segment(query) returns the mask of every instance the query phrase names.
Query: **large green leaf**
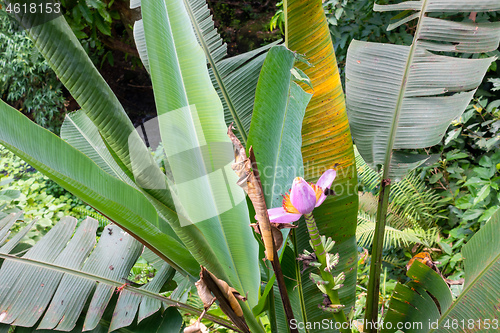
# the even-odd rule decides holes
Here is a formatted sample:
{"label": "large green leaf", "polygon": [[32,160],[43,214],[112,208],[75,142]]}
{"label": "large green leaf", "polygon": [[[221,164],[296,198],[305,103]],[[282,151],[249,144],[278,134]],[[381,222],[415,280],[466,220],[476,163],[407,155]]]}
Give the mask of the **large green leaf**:
{"label": "large green leaf", "polygon": [[[349,120],[356,145],[364,160],[373,167],[384,164],[386,178],[397,179],[401,178],[411,169],[422,163],[428,156],[423,156],[399,153],[398,149],[411,149],[428,147],[439,143],[451,121],[464,111],[494,58],[468,59],[439,55],[433,52],[453,52],[478,53],[496,50],[500,39],[500,22],[486,23],[460,22],[432,17],[427,14],[441,11],[462,13],[470,11],[472,5],[465,1],[424,0],[420,1],[407,1],[392,5],[375,5],[375,11],[406,10],[411,13],[391,26],[393,28],[410,20],[418,19],[412,46],[406,46],[352,41],[347,55],[346,79],[347,101]],[[500,9],[497,1],[474,1],[474,11],[491,11]]]}
{"label": "large green leaf", "polygon": [[[198,261],[219,277],[227,280],[243,293],[249,292],[249,304],[257,304],[258,282],[258,270],[257,245],[245,220],[249,218],[244,200],[238,201],[235,208],[225,212],[217,211],[217,216],[203,225],[191,225],[182,227],[177,208],[185,213],[184,205],[191,203],[191,211],[203,212],[202,208],[195,211],[194,199],[186,200],[186,195],[179,201],[177,192],[168,190],[165,176],[156,165],[136,131],[132,127],[117,100],[91,63],[63,18],[59,18],[33,28],[30,32],[35,42],[68,89],[97,128],[112,157],[124,172],[140,187],[143,194],[155,207],[161,219],[155,218],[155,223],[159,229],[145,228],[129,221],[135,228],[127,228],[179,270],[193,275],[194,262],[189,254],[182,254],[186,260],[172,261],[179,259],[175,254],[172,260],[164,254],[167,252],[172,253],[185,250],[183,246],[176,242],[168,244],[176,240],[164,233],[170,230],[161,222],[168,221],[184,244]],[[219,116],[212,112],[210,102],[206,107],[204,98],[212,93],[212,102],[220,102],[211,84],[206,67],[206,59],[198,53],[193,59],[190,50],[184,50],[184,57],[195,65],[191,73],[198,73],[200,69],[206,73],[200,91],[197,80],[193,77],[180,79],[187,82],[188,89],[195,88],[190,93],[201,110],[205,109],[200,122],[218,124],[217,135],[222,139],[217,139],[209,133],[205,133],[208,142],[224,142],[228,145],[221,159],[232,158],[230,143],[225,134],[222,107]],[[185,20],[176,22],[174,29],[195,39],[194,35],[186,15]],[[171,63],[161,65],[163,71],[178,74],[177,54],[170,48]],[[98,205],[99,197],[93,195],[92,200],[83,198],[104,214],[111,216],[110,208],[102,203]],[[227,183],[240,198],[244,197],[240,189],[236,187],[236,180],[231,169]],[[211,196],[205,196],[205,190],[197,192],[205,208],[210,207]],[[160,237],[164,239],[162,246],[151,246],[150,242],[156,242]],[[173,142],[168,141],[171,149],[182,149]],[[118,217],[120,225],[124,226],[125,215]],[[227,191],[217,192],[227,200]],[[156,26],[153,25],[152,34],[158,36]],[[181,92],[170,91],[170,96],[174,96]],[[160,252],[157,247],[165,247],[165,253]],[[179,7],[185,13],[182,3],[176,2]],[[161,25],[167,21],[149,22]],[[233,204],[229,199],[222,204],[229,205]],[[209,89],[208,95],[204,95],[203,89]],[[63,183],[57,179],[60,175],[53,175],[58,183]],[[64,183],[71,192],[76,190]],[[183,35],[176,42],[182,43]],[[164,10],[153,14],[165,14]],[[225,221],[225,225],[219,224],[219,220]],[[155,49],[161,54],[165,50]],[[166,112],[164,107],[159,114]],[[250,312],[248,305],[245,311]],[[126,191],[120,194],[126,196]],[[196,95],[199,91],[203,95]]]}
{"label": "large green leaf", "polygon": [[[150,155],[118,100],[92,63],[80,43],[62,16],[42,24],[33,26],[28,32],[37,48],[47,60],[59,78],[88,116],[97,127],[112,154],[119,162],[120,167],[131,177],[135,176],[141,184],[156,184],[163,179],[159,168],[151,168],[148,173],[142,175],[133,168],[140,170],[152,165]],[[136,165],[132,166],[130,155],[133,146],[135,156],[141,156],[135,160]],[[31,15],[28,20],[37,20],[36,15]]]}
{"label": "large green leaf", "polygon": [[196,276],[200,266],[181,243],[158,228],[158,214],[149,201],[137,190],[105,172],[86,156],[55,135],[33,123],[23,115],[0,100],[0,142],[6,147],[50,178],[117,223],[123,228],[137,236],[142,242],[160,255],[179,271]]}
{"label": "large green leaf", "polygon": [[257,87],[252,123],[249,134],[248,148],[253,145],[268,209],[281,206],[282,202],[282,197],[290,188],[294,178],[303,175],[302,153],[300,149],[302,141],[301,134],[301,127],[306,107],[312,95],[307,93],[293,80],[292,71],[295,61],[294,53],[283,46],[275,46],[269,51],[263,66]]}
{"label": "large green leaf", "polygon": [[[183,0],[184,4],[198,41],[204,52],[209,66],[209,71],[212,82],[224,106],[224,114],[227,126],[234,121],[237,130],[236,134],[242,141],[245,146],[251,120],[256,87],[260,71],[268,49],[277,43],[273,43],[234,57],[227,58],[227,46],[217,32],[212,19],[210,11],[205,0]],[[134,26],[134,34],[136,45],[145,68],[149,71],[149,60],[146,46],[143,20],[138,20]],[[130,4],[135,6],[139,4]]]}
{"label": "large green leaf", "polygon": [[[314,183],[326,169],[337,169],[337,176],[332,186],[337,195],[329,198],[313,212],[320,234],[334,238],[336,245],[333,251],[340,253],[340,262],[334,274],[345,272],[346,278],[344,285],[339,291],[340,300],[346,307],[344,312],[349,312],[355,301],[357,250],[355,233],[357,222],[358,197],[356,188],[357,177],[353,147],[338,68],[328,26],[321,1],[313,0],[286,0],[285,4],[286,16],[286,43],[291,50],[304,55],[311,65],[301,64],[297,66],[304,71],[311,81],[312,89],[307,91],[314,94],[307,108],[302,127],[302,149],[305,179]],[[310,269],[303,274],[303,306],[307,311],[306,320],[318,322],[324,319],[331,319],[333,314],[324,312],[318,306],[323,300],[323,296],[316,286],[309,278]],[[298,253],[310,248],[309,237],[305,223],[300,223],[296,234]],[[312,332],[320,332],[312,328]]]}
{"label": "large green leaf", "polygon": [[[205,55],[197,40],[189,21],[188,13],[182,0],[163,1],[142,3],[142,12],[151,77],[155,95],[161,137],[172,177],[169,181],[169,186],[179,217],[179,224],[173,229],[199,230],[205,238],[205,244],[195,244],[195,239],[181,238],[188,248],[196,248],[206,253],[208,248],[213,253],[205,258],[207,264],[219,263],[223,270],[213,272],[243,294],[248,293],[248,301],[243,306],[251,316],[250,307],[257,304],[259,282],[258,245],[252,234],[243,190],[236,184],[238,179],[230,167],[234,157],[224,120],[222,105],[212,85],[206,65]],[[256,324],[248,323],[258,330]],[[256,319],[249,316],[247,321]]]}
{"label": "large green leaf", "polygon": [[[395,332],[397,323],[413,328],[404,330],[408,333],[415,332],[498,332],[498,301],[500,297],[500,244],[498,240],[500,236],[500,209],[489,220],[470,240],[463,248],[465,281],[463,290],[456,300],[452,301],[452,295],[444,280],[430,268],[418,262],[414,262],[407,274],[413,280],[406,284],[398,284],[392,296],[384,322],[392,324],[393,328],[380,330],[383,332]],[[422,323],[421,328],[411,323]]]}
{"label": "large green leaf", "polygon": [[93,160],[98,166],[109,174],[114,176],[119,179],[134,187],[137,186],[120,167],[107,148],[100,134],[98,129],[82,109],[66,115],[65,119],[61,128],[61,138]]}

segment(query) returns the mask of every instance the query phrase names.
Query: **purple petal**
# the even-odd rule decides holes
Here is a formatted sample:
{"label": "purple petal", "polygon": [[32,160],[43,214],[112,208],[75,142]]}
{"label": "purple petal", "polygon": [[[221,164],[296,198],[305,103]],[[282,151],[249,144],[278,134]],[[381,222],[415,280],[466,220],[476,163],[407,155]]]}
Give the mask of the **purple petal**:
{"label": "purple petal", "polygon": [[316,202],[316,196],[315,192],[311,186],[301,177],[294,178],[294,180],[290,194],[290,200],[293,206],[297,209],[299,213],[304,214],[308,214],[312,212],[315,206]]}
{"label": "purple petal", "polygon": [[301,214],[294,214],[286,212],[283,207],[276,207],[278,208],[273,208],[268,210],[269,217],[271,222],[278,223],[291,223],[297,221],[301,216]]}
{"label": "purple petal", "polygon": [[324,172],[317,182],[316,185],[322,188],[323,190],[330,187],[336,177],[336,171],[332,169],[328,169],[328,170]]}

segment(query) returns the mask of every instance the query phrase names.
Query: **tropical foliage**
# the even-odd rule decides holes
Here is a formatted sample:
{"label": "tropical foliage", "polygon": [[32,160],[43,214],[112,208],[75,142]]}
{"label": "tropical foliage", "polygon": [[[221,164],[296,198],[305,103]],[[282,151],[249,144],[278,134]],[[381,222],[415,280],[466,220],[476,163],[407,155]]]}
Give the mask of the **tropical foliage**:
{"label": "tropical foliage", "polygon": [[[411,46],[404,46],[353,41],[349,48],[346,71],[346,88],[350,123],[357,148],[365,161],[373,167],[383,165],[377,224],[374,246],[368,293],[366,320],[373,323],[378,321],[377,298],[378,293],[384,232],[391,182],[403,178],[409,171],[425,162],[429,157],[403,151],[403,149],[425,148],[439,143],[451,121],[464,111],[494,58],[466,59],[437,54],[439,52],[478,53],[496,50],[499,40],[498,23],[468,23],[433,17],[436,12],[464,12],[468,10],[466,3],[434,0],[373,6],[376,11],[403,11],[398,21],[391,24],[388,29],[392,30],[408,22],[418,19],[417,25]],[[488,1],[478,2],[474,10],[485,12],[499,10],[499,5]],[[485,37],[472,40],[468,37],[478,34]],[[367,333],[376,330],[365,325]],[[447,34],[440,34],[445,29]],[[375,121],[379,126],[372,126]]]}

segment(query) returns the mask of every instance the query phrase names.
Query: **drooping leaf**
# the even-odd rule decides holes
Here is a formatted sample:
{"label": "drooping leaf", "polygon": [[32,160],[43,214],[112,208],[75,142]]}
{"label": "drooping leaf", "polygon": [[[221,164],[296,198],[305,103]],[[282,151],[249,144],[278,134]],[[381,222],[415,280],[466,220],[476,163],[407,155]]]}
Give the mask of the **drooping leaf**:
{"label": "drooping leaf", "polygon": [[[352,41],[348,52],[346,74],[347,103],[350,123],[357,148],[367,163],[373,167],[384,165],[387,170],[388,178],[399,180],[410,170],[423,163],[429,157],[403,153],[398,150],[429,147],[440,142],[451,121],[464,111],[494,58],[469,59],[438,55],[434,51],[477,53],[490,51],[497,48],[500,37],[500,22],[489,23],[459,22],[431,17],[429,13],[442,11],[451,12],[468,12],[471,7],[464,1],[424,0],[426,1],[408,1],[390,5],[375,5],[374,9],[378,11],[399,10],[416,11],[410,15],[411,20],[418,19],[417,26],[412,45],[406,46]],[[491,11],[498,10],[498,3],[494,1],[475,1],[473,11]]]}
{"label": "drooping leaf", "polygon": [[[23,235],[32,228],[34,220],[0,248],[0,291],[0,326],[2,330],[11,327],[3,323],[13,324],[21,332],[50,332],[51,329],[77,332],[95,327],[95,332],[99,332],[103,329],[108,330],[110,322],[115,322],[113,329],[125,326],[121,313],[126,317],[127,311],[135,312],[140,304],[133,300],[138,297],[140,302],[151,301],[136,323],[130,321],[126,323],[135,332],[161,332],[169,325],[180,326],[182,322],[177,324],[165,317],[167,313],[178,321],[179,316],[174,309],[161,314],[156,303],[177,307],[194,314],[201,314],[201,310],[190,306],[173,297],[170,299],[157,294],[164,282],[173,276],[173,269],[165,263],[152,281],[138,289],[124,284],[132,266],[144,248],[129,234],[115,225],[106,226],[96,246],[96,231],[99,223],[90,217],[84,220],[75,231],[76,219],[69,217],[64,217],[25,254],[21,257],[8,254],[21,240]],[[0,221],[0,233],[9,228],[11,219],[17,220],[18,216],[14,214]],[[232,324],[225,320],[206,313],[206,318],[232,329]],[[120,286],[123,288],[119,302],[114,301],[111,297],[115,288]],[[87,300],[91,305],[85,307]]]}
{"label": "drooping leaf", "polygon": [[[292,51],[304,56],[311,66],[303,63],[296,66],[308,76],[312,84],[312,90],[302,83],[302,87],[314,95],[307,107],[302,127],[302,151],[304,162],[304,174],[307,181],[315,182],[326,169],[337,169],[337,177],[332,186],[337,195],[329,198],[313,212],[320,234],[332,237],[336,243],[334,250],[340,254],[340,262],[333,274],[338,274],[342,271],[346,273],[344,287],[339,290],[340,299],[345,306],[345,312],[349,312],[354,303],[356,276],[357,252],[355,233],[357,223],[356,219],[358,203],[357,189],[357,176],[353,149],[341,83],[329,29],[321,2],[308,0],[287,0],[286,43]],[[307,310],[306,321],[320,321],[325,318],[331,318],[331,314],[323,312],[318,306],[323,300],[321,293],[307,277],[310,272],[306,271],[303,276],[303,307]],[[297,232],[298,253],[309,247],[309,238],[307,234],[305,223],[301,223]]]}
{"label": "drooping leaf", "polygon": [[[40,324],[40,328],[72,329],[79,317],[87,298],[96,284],[95,281],[73,277],[54,270],[19,263],[6,260],[1,267],[0,272],[1,285],[0,310],[2,322],[18,326],[30,327],[36,324],[39,318],[47,311]],[[23,258],[43,261],[68,268],[99,275],[116,280],[126,276],[142,251],[143,246],[116,226],[108,226],[109,232],[104,232],[95,248],[95,234],[98,224],[96,220],[89,218],[83,221],[73,235],[77,220],[70,217],[64,218],[24,255]],[[92,299],[85,322],[88,329],[93,329],[98,322],[115,287],[99,284]]]}
{"label": "drooping leaf", "polygon": [[[0,141],[3,145],[53,180],[130,232],[141,238],[143,242],[157,251],[170,263],[180,271],[188,272],[194,276],[198,270],[198,264],[182,244],[170,236],[160,231],[158,227],[158,214],[149,201],[137,190],[100,169],[95,163],[82,153],[48,131],[36,125],[19,112],[0,100]],[[31,132],[31,136],[24,135]],[[38,138],[34,142],[33,137]]]}

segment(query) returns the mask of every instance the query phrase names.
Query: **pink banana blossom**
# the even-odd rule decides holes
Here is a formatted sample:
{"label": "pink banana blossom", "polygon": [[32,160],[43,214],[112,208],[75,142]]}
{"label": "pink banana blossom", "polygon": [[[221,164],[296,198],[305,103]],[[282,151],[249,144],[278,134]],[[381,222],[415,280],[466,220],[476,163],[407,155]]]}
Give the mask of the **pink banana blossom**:
{"label": "pink banana blossom", "polygon": [[329,169],[322,174],[316,184],[308,183],[301,177],[295,177],[291,190],[283,196],[283,203],[281,207],[273,208],[268,210],[270,221],[276,223],[291,223],[297,221],[301,216],[310,214],[313,210],[324,202],[326,198],[325,190],[330,188],[336,176],[336,171],[332,169]]}

